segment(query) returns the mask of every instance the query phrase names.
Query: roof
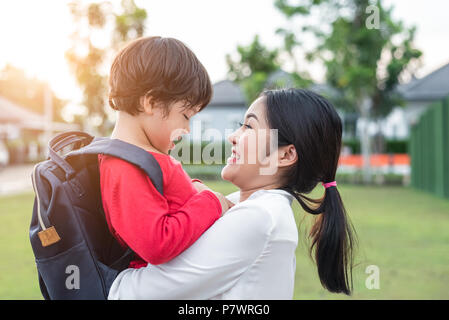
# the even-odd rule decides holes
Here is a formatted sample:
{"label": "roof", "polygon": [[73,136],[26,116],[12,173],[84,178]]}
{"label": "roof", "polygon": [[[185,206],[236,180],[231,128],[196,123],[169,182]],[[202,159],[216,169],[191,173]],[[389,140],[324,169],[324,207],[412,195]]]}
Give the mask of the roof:
{"label": "roof", "polygon": [[449,95],[449,62],[447,64],[432,72],[426,76],[422,78],[418,79],[414,79],[408,83],[398,86],[398,91],[403,97],[407,101],[421,101],[436,100],[444,98]]}
{"label": "roof", "polygon": [[312,83],[307,89],[319,94],[327,98],[334,97],[338,97],[340,93],[339,92],[339,91],[330,85],[325,83]]}
{"label": "roof", "polygon": [[[43,130],[47,129],[48,125],[44,115],[31,111],[8,100],[0,96],[0,123],[9,123],[18,125],[20,127],[31,129]],[[67,130],[76,130],[80,128],[77,124],[73,124],[60,122],[53,122],[50,124],[52,130],[62,131]]]}
{"label": "roof", "polygon": [[276,86],[280,85],[283,87],[292,87],[294,86],[294,82],[293,78],[291,74],[281,69],[278,69],[270,74],[267,79],[266,83],[266,87],[278,87]]}
{"label": "roof", "polygon": [[246,100],[242,90],[239,85],[229,80],[224,80],[218,82],[213,85],[213,95],[209,106],[246,106]]}
{"label": "roof", "polygon": [[43,116],[37,113],[33,112],[10,101],[0,96],[0,123],[5,122],[12,123],[16,123],[26,121],[30,121],[43,120]]}

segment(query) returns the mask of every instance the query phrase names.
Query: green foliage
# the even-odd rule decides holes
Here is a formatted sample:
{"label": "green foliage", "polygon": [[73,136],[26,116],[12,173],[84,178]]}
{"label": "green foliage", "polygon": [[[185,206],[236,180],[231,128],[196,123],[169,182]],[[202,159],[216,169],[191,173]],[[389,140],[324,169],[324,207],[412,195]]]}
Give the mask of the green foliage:
{"label": "green foliage", "polygon": [[[332,0],[305,0],[293,5],[287,0],[276,0],[275,5],[289,20],[297,16],[309,15],[313,8],[323,12],[319,19],[319,26],[310,25],[304,27],[302,31],[311,32],[318,39],[319,45],[306,55],[311,60],[320,59],[326,67],[326,77],[329,84],[340,91],[340,95],[336,99],[335,104],[346,109],[360,111],[362,100],[368,96],[372,103],[371,116],[376,117],[382,117],[389,113],[393,107],[401,103],[401,99],[394,91],[402,74],[414,71],[409,69],[422,53],[413,46],[415,27],[406,28],[401,21],[394,20],[392,16],[392,8],[386,9],[381,0],[376,1],[364,0],[338,1]],[[380,16],[378,28],[368,28],[365,23],[372,13],[366,10],[371,4],[376,6]],[[292,34],[284,32],[285,40],[291,42]],[[328,25],[330,32],[326,33],[323,25]]]}
{"label": "green foliage", "polygon": [[277,49],[273,50],[268,49],[260,42],[257,34],[250,45],[237,47],[238,58],[235,62],[228,54],[226,57],[227,64],[229,69],[228,74],[231,79],[241,84],[248,102],[252,102],[260,93],[263,90],[269,75],[281,67],[277,61],[279,53]]}
{"label": "green foliage", "polygon": [[360,140],[358,139],[348,139],[343,141],[343,145],[348,147],[351,149],[351,153],[354,154],[360,154],[361,149],[360,148]]}
{"label": "green foliage", "polygon": [[[408,153],[408,148],[409,140],[405,139],[386,139],[385,142],[385,150],[380,150],[381,153],[385,153],[402,154]],[[360,154],[361,152],[361,147],[360,140],[358,139],[347,139],[343,141],[343,145],[347,146],[352,149],[351,150],[352,154]]]}
{"label": "green foliage", "polygon": [[[90,33],[86,36],[82,36],[80,31],[75,31],[72,36],[73,44],[71,48],[67,50],[65,56],[78,84],[83,91],[83,103],[87,108],[88,112],[88,116],[101,116],[102,124],[106,117],[106,114],[104,109],[105,105],[104,99],[106,94],[106,77],[101,71],[106,54],[106,50],[96,47],[92,41],[93,33],[103,28],[106,22],[107,13],[108,8],[105,3],[92,3],[86,6],[79,1],[74,1],[69,4],[74,21],[79,30],[86,27]],[[87,53],[80,53],[84,48]],[[80,124],[84,124],[82,119],[78,118],[76,120],[82,120]]]}
{"label": "green foliage", "polygon": [[[405,176],[401,174],[389,173],[377,173],[372,181],[372,185],[377,184],[377,185],[392,186],[401,186],[406,184],[406,180]],[[341,173],[337,172],[336,177],[336,181],[342,184],[359,185],[365,184],[363,177],[363,172],[359,170],[355,172],[349,173]]]}
{"label": "green foliage", "polygon": [[408,153],[408,148],[409,140],[386,140],[386,153],[403,154]]}
{"label": "green foliage", "polygon": [[[231,154],[231,144],[225,141],[212,141],[214,142],[207,141],[197,142],[193,142],[186,140],[185,141],[181,140],[180,142],[176,143],[176,147],[171,151],[170,155],[176,159],[184,164],[204,165],[205,164],[209,166],[215,164],[219,165],[226,164],[226,160]],[[219,154],[215,158],[215,151],[220,149],[221,158]],[[210,157],[213,162],[206,163],[204,160]]]}
{"label": "green foliage", "polygon": [[[293,51],[294,47],[299,44],[293,33],[284,29],[278,29],[276,33],[285,35],[285,45],[283,48],[269,49],[260,42],[258,34],[255,36],[251,44],[247,46],[238,46],[237,49],[238,56],[237,60],[233,60],[229,54],[225,57],[228,65],[228,75],[230,79],[240,84],[245,94],[248,104],[257,98],[264,89],[272,89],[289,85],[291,86],[306,87],[311,83],[309,79],[308,74],[299,72]],[[268,83],[269,76],[282,69],[279,57],[281,53],[285,53],[294,61],[295,71],[291,73],[284,73],[288,79],[276,79]]]}
{"label": "green foliage", "polygon": [[221,179],[221,172],[223,168],[226,165],[196,165],[190,164],[192,165],[185,165],[183,166],[184,170],[188,173],[190,177],[199,179],[203,180],[216,181],[220,181]]}
{"label": "green foliage", "polygon": [[[144,25],[147,15],[145,10],[137,7],[133,0],[122,0],[122,6],[123,12],[119,14],[112,12],[109,2],[92,3],[85,5],[79,0],[70,3],[70,7],[73,18],[78,30],[72,35],[73,43],[72,47],[66,52],[66,58],[79,85],[83,91],[83,104],[87,107],[88,113],[88,117],[94,116],[98,117],[102,120],[96,129],[104,136],[109,127],[105,123],[107,116],[106,108],[108,108],[106,101],[107,89],[107,76],[103,70],[111,63],[106,59],[110,55],[109,48],[113,48],[117,50],[124,42],[142,36],[144,31]],[[105,33],[105,29],[106,24],[109,19],[114,19],[115,25],[112,35],[112,43],[110,47],[104,48],[100,48],[95,45],[92,40],[95,33],[101,32]],[[83,36],[80,31],[87,28],[88,32],[88,36]],[[83,125],[84,119],[77,117],[76,121]],[[84,47],[87,53],[80,53]]]}
{"label": "green foliage", "polygon": [[235,62],[227,54],[227,59],[229,67],[229,76],[233,78],[233,80],[240,81],[251,75],[253,73],[259,72],[268,74],[278,69],[279,65],[276,61],[278,54],[278,50],[270,50],[260,43],[258,34],[256,35],[250,45],[246,46],[238,46],[237,51],[240,56],[240,60]]}
{"label": "green foliage", "polygon": [[116,48],[122,43],[134,38],[142,37],[145,29],[145,22],[147,17],[147,13],[145,9],[140,8],[136,6],[134,0],[122,0],[122,4],[123,12],[115,15],[115,25],[116,31],[114,34],[114,44]]}

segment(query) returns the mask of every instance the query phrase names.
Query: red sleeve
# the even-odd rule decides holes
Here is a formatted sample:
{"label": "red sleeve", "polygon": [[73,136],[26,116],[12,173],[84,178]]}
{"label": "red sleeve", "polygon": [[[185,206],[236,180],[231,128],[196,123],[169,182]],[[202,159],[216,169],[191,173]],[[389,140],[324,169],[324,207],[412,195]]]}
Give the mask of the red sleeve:
{"label": "red sleeve", "polygon": [[175,212],[169,213],[169,207],[166,199],[156,190],[151,181],[144,172],[132,165],[122,160],[110,157],[108,165],[101,174],[102,186],[103,204],[108,207],[109,220],[114,230],[125,243],[144,260],[152,264],[160,264],[168,261],[175,257],[195,242],[220,216],[222,211],[220,202],[213,192],[206,190],[193,195]]}

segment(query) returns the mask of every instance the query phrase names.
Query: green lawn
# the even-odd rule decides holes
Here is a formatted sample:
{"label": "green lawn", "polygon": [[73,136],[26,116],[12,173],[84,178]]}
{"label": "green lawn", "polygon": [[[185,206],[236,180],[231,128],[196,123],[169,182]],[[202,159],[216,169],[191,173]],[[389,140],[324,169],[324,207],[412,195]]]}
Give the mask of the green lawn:
{"label": "green lawn", "polygon": [[[354,270],[354,293],[351,299],[449,299],[449,291],[447,287],[449,280],[449,201],[424,193],[407,188],[393,187],[371,187],[339,185],[339,189],[346,207],[359,236],[359,248],[356,261],[358,265]],[[0,198],[0,277],[0,299],[40,299],[34,260],[28,238],[28,231],[34,194],[27,194]],[[295,287],[295,299],[345,299],[344,295],[331,294],[322,288],[319,282],[314,265],[308,256],[306,236],[312,216],[303,212],[295,201],[294,207],[297,220],[299,224],[299,236],[300,240],[297,251],[297,267]],[[380,289],[369,290],[365,287],[366,269],[370,265],[377,265],[380,270]],[[225,194],[236,190],[234,186],[223,182],[209,182],[210,187]],[[313,193],[317,197],[324,191],[320,185]]]}

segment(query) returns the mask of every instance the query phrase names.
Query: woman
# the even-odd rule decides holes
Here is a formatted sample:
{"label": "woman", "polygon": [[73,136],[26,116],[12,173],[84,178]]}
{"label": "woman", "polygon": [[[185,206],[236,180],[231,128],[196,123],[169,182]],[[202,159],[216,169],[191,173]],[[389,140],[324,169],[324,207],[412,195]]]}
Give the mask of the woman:
{"label": "woman", "polygon": [[[353,232],[336,185],[335,178],[340,151],[342,130],[341,120],[332,105],[324,98],[310,91],[298,89],[265,91],[249,108],[245,115],[245,122],[228,139],[233,145],[232,154],[222,172],[223,179],[231,182],[241,190],[227,197],[237,204],[213,225],[189,248],[168,263],[137,269],[128,269],[119,274],[112,286],[109,295],[109,299],[292,299],[296,266],[295,251],[298,240],[298,233],[291,206],[294,197],[306,212],[317,215],[317,219],[310,232],[312,242],[310,250],[314,255],[322,285],[331,292],[350,294],[352,289],[352,264]],[[323,198],[317,200],[304,196],[313,190],[318,182],[323,182],[325,193]],[[208,188],[197,182],[197,189]]]}

